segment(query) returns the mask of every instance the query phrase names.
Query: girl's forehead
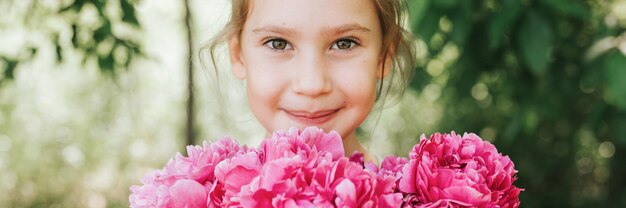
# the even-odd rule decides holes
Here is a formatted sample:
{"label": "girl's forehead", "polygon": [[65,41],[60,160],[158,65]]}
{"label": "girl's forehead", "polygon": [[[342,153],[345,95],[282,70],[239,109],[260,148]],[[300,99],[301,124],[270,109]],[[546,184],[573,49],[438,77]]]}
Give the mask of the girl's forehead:
{"label": "girl's forehead", "polygon": [[[354,23],[350,24],[339,25],[335,27],[330,26],[321,30],[315,33],[321,35],[336,36],[348,33],[358,33],[367,35],[372,33],[372,29],[366,27],[359,24]],[[302,36],[302,33],[306,32],[299,31],[297,28],[284,27],[272,25],[264,25],[256,28],[252,28],[252,32],[256,34],[281,34],[292,37],[297,36]]]}
{"label": "girl's forehead", "polygon": [[376,8],[373,2],[369,0],[253,0],[249,2],[250,4],[250,10],[246,22],[245,30],[252,31],[262,31],[275,30],[283,28],[290,28],[288,32],[318,32],[331,33],[342,32],[340,30],[355,30],[363,32],[380,30]]}

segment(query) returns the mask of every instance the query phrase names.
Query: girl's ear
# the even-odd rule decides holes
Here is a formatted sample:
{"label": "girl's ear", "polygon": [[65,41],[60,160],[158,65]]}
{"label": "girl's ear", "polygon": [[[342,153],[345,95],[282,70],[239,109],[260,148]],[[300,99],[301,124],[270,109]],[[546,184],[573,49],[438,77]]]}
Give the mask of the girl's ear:
{"label": "girl's ear", "polygon": [[379,62],[379,64],[377,74],[377,78],[379,79],[383,79],[391,72],[393,64],[393,55],[390,51],[386,52]]}
{"label": "girl's ear", "polygon": [[234,75],[239,79],[244,80],[242,79],[246,79],[246,75],[245,64],[242,56],[241,45],[239,40],[237,37],[233,37],[228,42],[230,54],[231,67]]}

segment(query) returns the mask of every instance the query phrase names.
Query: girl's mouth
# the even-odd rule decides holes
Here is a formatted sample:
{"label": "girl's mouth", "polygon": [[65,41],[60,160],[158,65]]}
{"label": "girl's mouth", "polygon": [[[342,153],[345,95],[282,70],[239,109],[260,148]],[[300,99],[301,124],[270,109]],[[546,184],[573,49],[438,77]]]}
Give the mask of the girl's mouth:
{"label": "girl's mouth", "polygon": [[324,123],[332,119],[337,113],[340,109],[340,108],[331,110],[313,111],[315,112],[300,111],[294,110],[294,111],[283,109],[282,110],[287,114],[289,118],[299,123],[304,124],[308,126],[320,126]]}

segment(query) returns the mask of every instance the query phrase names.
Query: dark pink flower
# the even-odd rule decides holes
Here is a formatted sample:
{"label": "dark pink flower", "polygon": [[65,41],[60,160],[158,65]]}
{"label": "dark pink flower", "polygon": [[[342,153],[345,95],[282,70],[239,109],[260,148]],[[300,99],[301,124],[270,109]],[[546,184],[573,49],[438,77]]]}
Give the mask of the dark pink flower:
{"label": "dark pink flower", "polygon": [[259,176],[251,181],[249,185],[242,187],[240,195],[231,200],[238,201],[245,207],[398,207],[402,202],[402,194],[393,192],[396,187],[394,179],[379,177],[376,173],[364,169],[362,164],[357,161],[359,154],[355,154],[352,163],[345,157],[341,138],[334,132],[326,134],[320,129],[314,128],[308,128],[301,131],[293,128],[286,132],[275,132],[271,138],[265,140],[260,147],[265,162]]}
{"label": "dark pink flower", "polygon": [[241,204],[245,207],[399,207],[402,202],[402,194],[394,192],[395,182],[389,178],[378,177],[375,173],[365,170],[361,165],[349,161],[346,157],[333,162],[330,153],[313,160],[307,161],[298,156],[290,158],[281,158],[266,163],[259,177],[254,179],[249,185],[243,187],[240,198]]}
{"label": "dark pink flower", "polygon": [[[321,201],[322,200],[315,201],[315,197],[322,199],[310,185],[311,181],[315,174],[315,169],[305,169],[306,161],[299,156],[293,157],[285,157],[270,161],[264,165],[260,175],[254,179],[249,185],[243,187],[239,197],[242,206],[247,207],[308,207],[330,205],[327,200]],[[323,163],[319,166],[320,168],[329,167]]]}
{"label": "dark pink flower", "polygon": [[438,207],[442,206],[453,207],[461,206],[484,207],[518,207],[520,189],[512,185],[516,179],[514,165],[508,157],[498,153],[495,147],[474,134],[465,134],[461,137],[453,132],[449,134],[434,133],[428,140],[423,134],[418,145],[416,145],[410,153],[410,160],[404,167],[402,171],[402,177],[399,182],[399,190],[408,194],[414,196],[411,203],[415,203],[416,207]]}
{"label": "dark pink flower", "polygon": [[364,154],[360,152],[356,151],[354,151],[349,158],[350,163],[351,162],[354,162],[361,165],[365,165],[364,158]]}

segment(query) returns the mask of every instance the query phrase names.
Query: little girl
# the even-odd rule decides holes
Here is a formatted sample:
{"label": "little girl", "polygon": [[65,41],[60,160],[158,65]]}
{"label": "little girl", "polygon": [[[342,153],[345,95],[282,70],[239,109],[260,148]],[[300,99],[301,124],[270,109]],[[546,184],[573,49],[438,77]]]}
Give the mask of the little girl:
{"label": "little girl", "polygon": [[405,2],[401,0],[232,0],[232,15],[224,30],[210,42],[211,58],[216,52],[218,44],[227,43],[229,47],[232,71],[236,77],[246,82],[247,95],[251,109],[257,119],[268,132],[292,127],[303,128],[310,126],[316,126],[326,131],[336,130],[342,137],[346,155],[358,151],[364,153],[366,160],[376,161],[357,140],[356,130],[371,112],[375,102],[384,102],[386,95],[391,94],[399,96],[409,82],[411,73],[414,68],[414,56],[412,40],[409,33],[402,27],[407,15]]}

